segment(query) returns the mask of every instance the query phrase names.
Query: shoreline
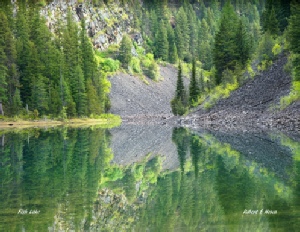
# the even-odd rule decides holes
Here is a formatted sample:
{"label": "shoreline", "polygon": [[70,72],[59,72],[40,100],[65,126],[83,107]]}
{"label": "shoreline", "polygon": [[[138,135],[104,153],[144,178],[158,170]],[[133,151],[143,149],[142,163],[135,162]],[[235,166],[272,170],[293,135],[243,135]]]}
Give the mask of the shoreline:
{"label": "shoreline", "polygon": [[30,121],[24,120],[19,120],[15,121],[11,120],[5,121],[0,121],[0,130],[16,129],[35,128],[55,127],[60,126],[74,127],[91,126],[96,125],[106,127],[108,128],[117,126],[121,124],[122,120],[117,118],[110,118],[106,119],[106,118],[97,119],[83,118],[84,119],[77,118],[65,120],[66,121],[52,120],[49,119],[45,120],[42,119]]}

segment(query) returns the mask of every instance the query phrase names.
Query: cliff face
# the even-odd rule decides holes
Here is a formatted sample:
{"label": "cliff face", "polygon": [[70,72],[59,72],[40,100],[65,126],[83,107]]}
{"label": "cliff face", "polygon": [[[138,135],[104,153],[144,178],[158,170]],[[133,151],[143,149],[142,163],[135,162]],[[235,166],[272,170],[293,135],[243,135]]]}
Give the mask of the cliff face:
{"label": "cliff face", "polygon": [[[41,10],[41,14],[45,16],[47,24],[51,31],[54,31],[57,26],[57,23],[60,18],[65,23],[68,11],[69,9],[75,22],[79,24],[82,18],[85,18],[87,32],[90,37],[93,44],[96,49],[103,50],[112,44],[119,44],[124,33],[129,33],[133,35],[134,31],[132,27],[133,21],[133,14],[127,4],[122,6],[116,1],[113,5],[107,6],[106,5],[98,6],[93,5],[89,0],[79,4],[77,0],[63,1],[65,0],[55,0],[48,5],[47,5]],[[137,42],[141,44],[141,37],[139,33],[136,33],[134,37]]]}

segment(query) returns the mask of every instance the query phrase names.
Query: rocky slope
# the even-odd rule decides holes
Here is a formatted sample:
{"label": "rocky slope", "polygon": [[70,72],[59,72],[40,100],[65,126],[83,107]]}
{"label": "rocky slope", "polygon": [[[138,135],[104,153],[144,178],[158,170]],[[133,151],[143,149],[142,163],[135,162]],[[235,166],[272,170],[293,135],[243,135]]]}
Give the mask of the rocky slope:
{"label": "rocky slope", "polygon": [[[165,67],[160,65],[160,75],[162,79],[158,83],[147,78],[148,85],[143,82],[139,77],[133,76],[128,74],[120,73],[111,78],[110,77],[111,87],[111,91],[110,96],[112,108],[111,109],[111,113],[120,115],[124,122],[136,122],[150,123],[152,122],[171,119],[173,116],[171,109],[170,103],[175,93],[177,78],[177,70],[172,65],[168,65]],[[189,80],[185,78],[186,86]]]}
{"label": "rocky slope", "polygon": [[299,116],[300,110],[300,101],[296,102],[284,110],[282,111],[274,110],[274,106],[278,105],[281,97],[289,93],[291,85],[291,78],[289,74],[284,71],[284,66],[287,61],[287,57],[282,53],[269,69],[261,73],[253,79],[249,80],[242,86],[231,94],[228,98],[219,100],[216,105],[212,107],[209,111],[206,111],[201,108],[187,117],[181,119],[180,122],[185,125],[218,128],[222,127],[223,128],[232,129],[236,128],[240,129],[259,128],[276,128],[295,131],[300,129],[300,120]]}

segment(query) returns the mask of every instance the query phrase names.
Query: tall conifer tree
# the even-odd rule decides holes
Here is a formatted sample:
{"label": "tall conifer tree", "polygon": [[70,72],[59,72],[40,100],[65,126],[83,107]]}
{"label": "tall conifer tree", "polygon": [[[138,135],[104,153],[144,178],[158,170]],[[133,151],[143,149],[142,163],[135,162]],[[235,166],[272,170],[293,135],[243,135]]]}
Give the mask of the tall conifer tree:
{"label": "tall conifer tree", "polygon": [[200,91],[199,92],[199,87],[196,76],[196,61],[197,60],[193,59],[192,66],[192,74],[189,89],[189,101],[190,105],[191,105],[197,101]]}
{"label": "tall conifer tree", "polygon": [[156,35],[156,40],[155,44],[156,48],[156,55],[157,57],[163,59],[161,60],[167,61],[169,57],[169,49],[168,38],[167,34],[166,27],[163,21],[162,20],[159,24],[159,27],[158,32]]}
{"label": "tall conifer tree", "polygon": [[215,37],[215,45],[213,53],[214,55],[214,62],[217,71],[216,76],[216,83],[217,85],[221,84],[222,80],[222,74],[224,70],[229,69],[233,69],[236,63],[237,54],[236,53],[237,49],[234,38],[235,38],[236,34],[238,18],[232,6],[228,0],[222,11],[222,16],[219,30]]}

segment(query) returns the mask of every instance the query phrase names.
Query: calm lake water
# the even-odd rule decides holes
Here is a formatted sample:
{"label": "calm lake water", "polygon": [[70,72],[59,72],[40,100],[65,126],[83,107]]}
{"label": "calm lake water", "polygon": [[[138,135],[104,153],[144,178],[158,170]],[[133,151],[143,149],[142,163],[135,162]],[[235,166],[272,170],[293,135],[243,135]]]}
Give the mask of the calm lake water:
{"label": "calm lake water", "polygon": [[155,231],[299,231],[300,225],[300,146],[299,139],[279,133],[230,133],[195,131],[183,128],[170,128],[166,126],[123,126],[111,130],[95,128],[75,129],[60,128],[56,129],[29,129],[16,132],[0,132],[0,231]]}

